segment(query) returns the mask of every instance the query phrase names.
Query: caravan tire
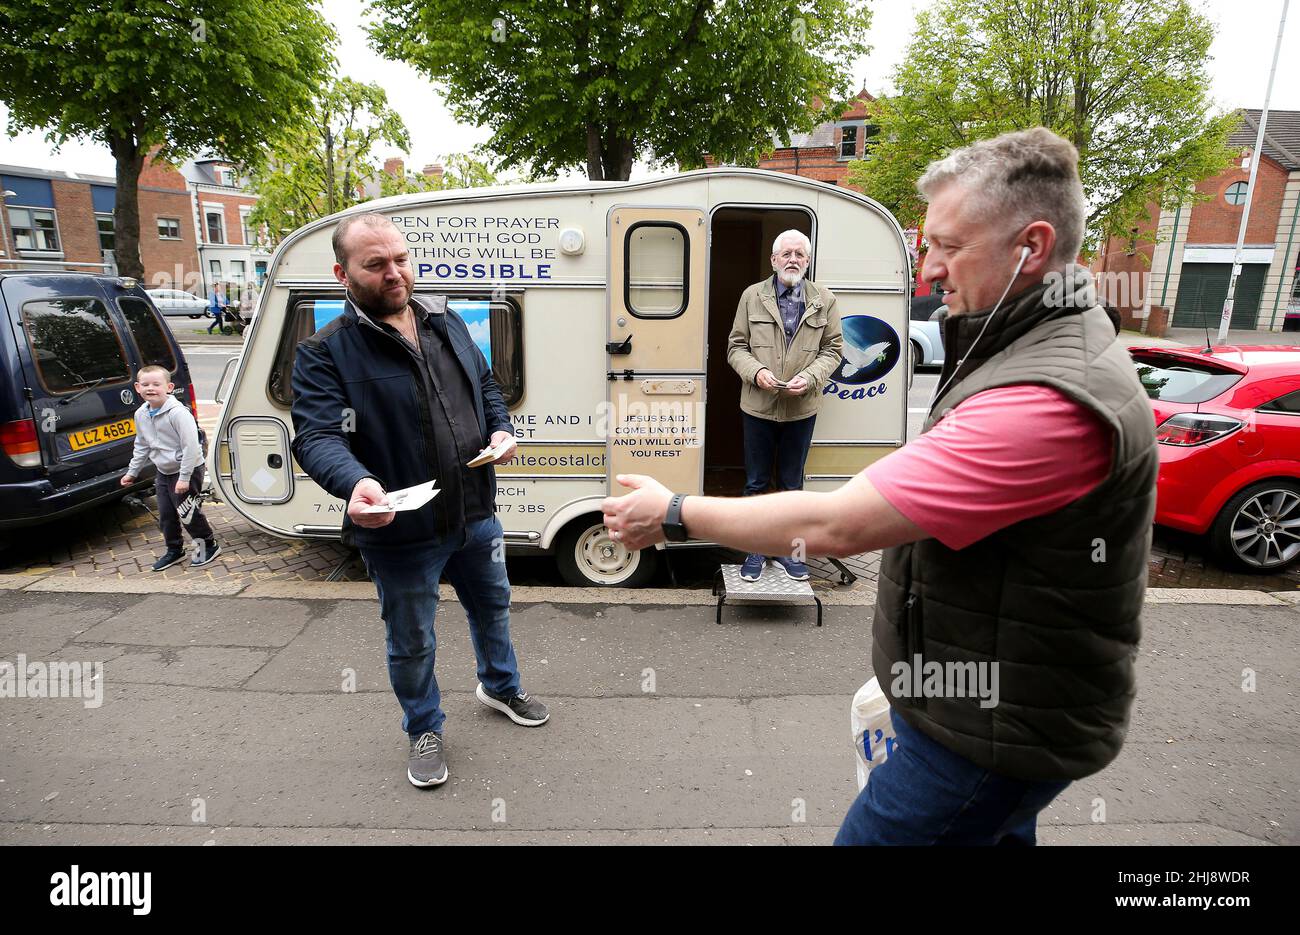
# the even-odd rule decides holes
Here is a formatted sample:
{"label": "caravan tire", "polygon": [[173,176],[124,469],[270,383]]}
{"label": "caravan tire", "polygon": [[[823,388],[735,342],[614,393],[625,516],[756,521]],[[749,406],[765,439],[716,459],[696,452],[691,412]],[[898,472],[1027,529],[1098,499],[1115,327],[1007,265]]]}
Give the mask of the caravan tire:
{"label": "caravan tire", "polygon": [[599,515],[588,515],[572,522],[562,530],[556,540],[555,549],[556,562],[561,575],[567,584],[576,587],[642,587],[649,583],[657,567],[658,559],[657,551],[652,547],[631,553],[621,544],[611,538]]}

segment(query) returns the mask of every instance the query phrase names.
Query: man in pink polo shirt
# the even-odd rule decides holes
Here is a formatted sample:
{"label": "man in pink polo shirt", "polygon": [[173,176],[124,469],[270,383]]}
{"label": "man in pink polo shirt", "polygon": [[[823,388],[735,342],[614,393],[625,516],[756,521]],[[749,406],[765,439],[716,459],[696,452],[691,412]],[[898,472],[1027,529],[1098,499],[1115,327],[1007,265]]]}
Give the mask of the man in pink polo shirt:
{"label": "man in pink polo shirt", "polygon": [[944,292],[946,361],[922,435],[831,493],[789,492],[741,499],[681,497],[644,475],[618,477],[633,493],[603,502],[606,525],[630,549],[685,535],[753,552],[777,554],[802,539],[809,555],[843,555],[884,548],[873,624],[872,667],[889,699],[898,744],[851,805],[836,844],[1033,844],[1037,813],[1072,781],[1104,768],[1120,751],[1135,691],[1133,660],[1137,649],[1158,464],[1148,400],[1085,271],[1073,265],[1082,241],[1085,211],[1074,146],[1038,127],[973,144],[929,166],[917,187],[928,203],[925,276]]}

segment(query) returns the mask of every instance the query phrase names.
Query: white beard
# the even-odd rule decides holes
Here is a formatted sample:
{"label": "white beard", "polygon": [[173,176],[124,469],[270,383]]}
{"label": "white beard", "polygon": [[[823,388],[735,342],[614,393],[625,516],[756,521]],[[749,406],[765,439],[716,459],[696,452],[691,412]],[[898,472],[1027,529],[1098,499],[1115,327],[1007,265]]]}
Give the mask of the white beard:
{"label": "white beard", "polygon": [[786,286],[791,288],[799,284],[804,278],[804,273],[799,273],[793,274],[789,273],[783,269],[775,271],[780,282]]}

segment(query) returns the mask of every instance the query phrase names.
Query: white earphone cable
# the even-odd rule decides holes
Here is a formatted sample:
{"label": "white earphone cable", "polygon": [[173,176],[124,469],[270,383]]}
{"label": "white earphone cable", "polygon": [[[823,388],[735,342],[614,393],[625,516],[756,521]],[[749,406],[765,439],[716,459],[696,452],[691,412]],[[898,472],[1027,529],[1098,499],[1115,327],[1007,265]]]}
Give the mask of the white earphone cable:
{"label": "white earphone cable", "polygon": [[973,352],[1020,273],[1031,252],[1031,248],[1026,246],[1022,248],[1020,259],[1014,272],[1002,294],[986,319],[977,336],[968,349],[965,355],[958,360],[947,380],[937,386],[931,397],[927,406],[927,411],[932,410],[935,403],[942,396],[942,392],[952,383],[961,367]]}

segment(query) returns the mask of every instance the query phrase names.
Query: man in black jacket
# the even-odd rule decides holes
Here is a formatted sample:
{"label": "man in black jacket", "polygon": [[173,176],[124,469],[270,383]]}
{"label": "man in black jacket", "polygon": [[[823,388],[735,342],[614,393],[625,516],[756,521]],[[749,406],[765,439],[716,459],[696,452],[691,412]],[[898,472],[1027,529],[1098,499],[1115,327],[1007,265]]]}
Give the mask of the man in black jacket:
{"label": "man in black jacket", "polygon": [[[524,726],[540,726],[550,718],[545,705],[521,690],[517,663],[509,632],[510,588],[504,561],[503,530],[495,515],[495,464],[511,460],[516,448],[506,408],[489,366],[460,317],[446,307],[446,296],[412,296],[414,277],[403,237],[387,217],[374,213],[350,216],[339,222],[333,235],[334,275],[348,290],[343,314],[298,345],[293,375],[294,455],[304,470],[331,495],[347,502],[343,541],[357,545],[378,593],[386,627],[390,681],[404,712],[403,726],[409,735],[408,780],[418,787],[438,786],[447,779],[440,694],[434,671],[436,639],[433,626],[444,572],[466,610],[478,666],[477,699]],[[413,486],[436,479],[439,494],[421,509],[398,512],[370,512],[387,503],[387,491]],[[486,467],[470,468],[466,465],[484,451],[506,446]]]}

